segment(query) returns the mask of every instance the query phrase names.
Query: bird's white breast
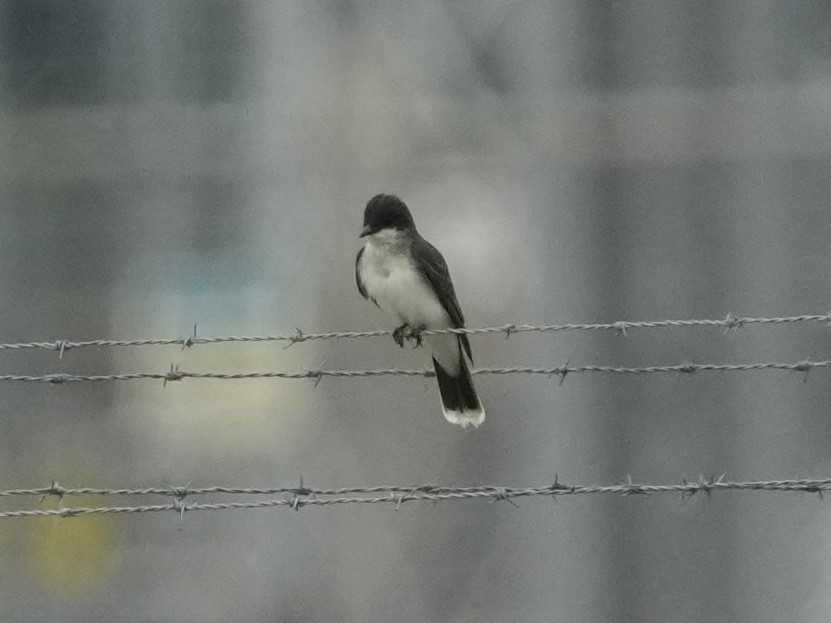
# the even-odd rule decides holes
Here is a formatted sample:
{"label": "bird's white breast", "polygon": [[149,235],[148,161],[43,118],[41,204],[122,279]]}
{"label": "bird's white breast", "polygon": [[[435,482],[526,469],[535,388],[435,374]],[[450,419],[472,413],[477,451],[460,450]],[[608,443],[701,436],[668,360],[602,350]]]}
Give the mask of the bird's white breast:
{"label": "bird's white breast", "polygon": [[414,266],[409,251],[403,243],[387,230],[369,236],[360,260],[360,268],[363,284],[368,295],[374,299],[382,310],[397,317],[398,320],[414,327],[437,328],[447,328],[451,326],[450,318],[430,285]]}

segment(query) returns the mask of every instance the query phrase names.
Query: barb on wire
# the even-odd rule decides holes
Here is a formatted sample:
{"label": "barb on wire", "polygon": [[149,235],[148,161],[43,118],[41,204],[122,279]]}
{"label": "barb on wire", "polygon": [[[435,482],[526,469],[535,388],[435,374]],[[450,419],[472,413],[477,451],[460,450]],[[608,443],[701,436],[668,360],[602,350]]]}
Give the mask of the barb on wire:
{"label": "barb on wire", "polygon": [[[414,376],[431,377],[435,375],[433,370],[382,369],[368,370],[333,369],[305,369],[294,372],[269,371],[261,372],[226,373],[183,371],[173,365],[168,372],[160,373],[143,372],[93,375],[58,373],[39,375],[5,374],[0,376],[0,381],[15,382],[43,382],[57,384],[76,382],[97,382],[147,380],[178,381],[188,378],[222,380],[263,379],[312,379],[317,385],[324,377],[345,378],[360,378],[390,376]],[[737,364],[690,363],[637,367],[621,367],[596,365],[544,367],[534,367],[520,366],[503,368],[487,367],[470,370],[473,375],[486,374],[502,375],[509,374],[540,375],[564,379],[566,375],[577,373],[600,373],[624,375],[657,374],[673,373],[688,374],[699,372],[746,372],[764,370],[807,372],[813,369],[831,367],[831,360],[810,361],[806,360],[798,362],[764,362]]]}
{"label": "barb on wire", "polygon": [[[781,317],[735,317],[729,314],[723,319],[693,319],[646,321],[628,321],[622,320],[605,323],[575,323],[546,325],[512,324],[481,328],[448,329],[423,331],[422,335],[433,335],[449,333],[475,335],[501,333],[508,337],[514,334],[529,332],[596,331],[611,331],[625,336],[629,330],[643,329],[702,327],[719,327],[727,331],[750,325],[775,325],[801,323],[831,323],[831,312],[823,314],[809,314]],[[98,339],[83,341],[58,340],[9,343],[0,343],[0,350],[14,350],[39,349],[57,351],[61,357],[67,350],[89,347],[133,347],[175,345],[184,349],[197,345],[250,342],[287,342],[289,346],[303,342],[318,340],[370,338],[393,335],[391,330],[307,333],[297,328],[293,334],[248,336],[197,337],[195,324],[193,334],[185,338],[117,340]]]}
{"label": "barb on wire", "polygon": [[[297,510],[307,506],[330,506],[354,504],[393,504],[397,510],[406,502],[432,502],[480,499],[509,502],[515,506],[518,498],[551,497],[578,495],[616,494],[626,497],[665,493],[680,494],[683,500],[701,492],[709,496],[715,491],[796,492],[821,494],[831,488],[831,479],[802,479],[755,481],[725,481],[723,476],[706,479],[701,476],[695,481],[684,480],[679,484],[648,484],[634,482],[629,476],[622,484],[594,486],[569,485],[558,482],[538,487],[509,487],[489,486],[453,487],[434,485],[351,487],[330,489],[301,488],[193,487],[150,487],[131,489],[64,488],[54,483],[49,487],[0,491],[0,497],[57,495],[61,502],[71,495],[131,496],[161,495],[174,498],[168,503],[127,506],[70,507],[0,511],[0,518],[51,517],[74,517],[86,515],[159,512],[172,511],[183,516],[186,512],[285,507]],[[246,502],[188,502],[187,498],[211,494],[283,496]]]}

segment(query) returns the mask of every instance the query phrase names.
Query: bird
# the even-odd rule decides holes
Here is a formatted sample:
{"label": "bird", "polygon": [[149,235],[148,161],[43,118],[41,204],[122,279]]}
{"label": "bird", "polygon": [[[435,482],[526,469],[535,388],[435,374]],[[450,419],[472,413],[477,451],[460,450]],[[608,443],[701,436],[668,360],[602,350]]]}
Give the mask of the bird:
{"label": "bird", "polygon": [[358,292],[399,323],[393,332],[394,342],[403,348],[405,338],[416,340],[416,346],[425,346],[431,358],[438,383],[443,413],[446,420],[463,428],[478,427],[485,420],[485,411],[475,389],[468,366],[473,360],[468,335],[451,333],[423,336],[422,331],[464,327],[464,319],[445,260],[439,251],[419,234],[409,209],[401,199],[391,194],[377,194],[369,200],[364,210],[363,227],[359,237],[366,240],[356,257],[355,270]]}

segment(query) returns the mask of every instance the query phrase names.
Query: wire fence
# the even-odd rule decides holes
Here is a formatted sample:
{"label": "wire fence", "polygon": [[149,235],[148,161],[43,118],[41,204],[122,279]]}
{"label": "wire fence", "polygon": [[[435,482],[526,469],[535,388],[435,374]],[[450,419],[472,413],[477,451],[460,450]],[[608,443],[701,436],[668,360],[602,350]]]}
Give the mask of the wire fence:
{"label": "wire fence", "polygon": [[[831,488],[831,479],[774,480],[741,482],[699,477],[696,481],[684,481],[678,484],[641,484],[628,479],[622,484],[595,486],[569,485],[558,482],[538,487],[503,487],[487,486],[453,487],[433,485],[354,487],[331,489],[300,487],[257,488],[241,487],[155,487],[108,489],[87,487],[65,488],[56,483],[41,488],[0,490],[0,499],[37,496],[41,498],[56,497],[61,507],[52,509],[35,508],[0,511],[0,518],[75,517],[90,515],[162,512],[175,512],[183,517],[186,512],[286,507],[296,510],[309,506],[330,506],[360,504],[393,504],[396,509],[409,502],[437,502],[473,499],[508,502],[515,505],[517,499],[595,494],[644,495],[663,493],[679,494],[683,500],[699,493],[709,495],[715,491],[796,492],[821,494]],[[188,378],[222,380],[255,379],[307,379],[318,383],[325,377],[352,379],[385,376],[435,376],[432,370],[379,369],[373,370],[304,369],[292,372],[267,371],[263,372],[225,373],[183,371],[172,365],[169,371],[160,373],[146,372],[92,375],[58,373],[38,375],[0,374],[0,381],[61,383],[107,381],[159,380],[165,383]],[[718,327],[728,331],[751,325],[809,323],[831,324],[831,313],[782,317],[727,317],[721,320],[702,319],[548,325],[507,325],[496,327],[423,331],[424,335],[453,333],[473,335],[502,333],[507,338],[521,332],[612,331],[625,336],[631,329]],[[488,367],[472,370],[472,374],[525,374],[558,377],[562,383],[567,375],[575,373],[598,373],[628,375],[651,374],[690,374],[698,372],[745,372],[767,370],[808,373],[812,369],[831,367],[831,360],[806,360],[798,362],[766,362],[735,364],[689,363],[635,367],[567,364],[553,367]],[[181,339],[106,340],[0,343],[0,350],[42,349],[56,351],[62,357],[67,350],[88,347],[132,347],[178,345],[184,349],[199,344],[270,342],[288,342],[287,347],[305,341],[367,338],[392,335],[392,331],[304,333],[299,329],[292,335],[197,337],[195,326],[193,336]],[[121,496],[160,496],[171,499],[165,503],[134,505],[107,505],[83,507],[63,506],[64,499],[79,495],[108,497]],[[192,499],[208,495],[233,497],[229,500],[201,502]],[[234,501],[240,496],[267,496],[254,501]]]}
{"label": "wire fence", "polygon": [[[309,488],[300,483],[300,487],[250,488],[214,486],[210,487],[158,487],[107,489],[85,487],[68,489],[53,482],[49,487],[0,491],[0,497],[40,497],[41,501],[55,495],[62,503],[65,498],[78,495],[117,496],[161,496],[173,499],[169,502],[157,504],[79,507],[62,506],[56,509],[28,509],[0,511],[0,519],[46,517],[70,518],[90,515],[173,512],[183,517],[186,512],[252,509],[282,507],[298,510],[305,507],[363,504],[391,504],[397,509],[408,502],[429,502],[433,503],[477,499],[493,502],[504,501],[516,506],[516,499],[548,497],[555,500],[562,496],[614,494],[625,496],[660,494],[677,494],[683,501],[699,493],[709,496],[716,491],[797,492],[821,495],[831,488],[831,479],[817,479],[750,481],[745,482],[727,481],[722,477],[705,479],[701,477],[694,481],[685,480],[677,484],[649,484],[633,482],[631,478],[620,484],[597,486],[569,485],[558,481],[539,487],[506,487],[486,486],[454,487],[435,485],[353,487],[330,489]],[[251,501],[194,502],[188,499],[205,495],[244,496],[281,496]]]}
{"label": "wire fence", "polygon": [[[831,312],[823,314],[811,314],[781,317],[735,317],[729,314],[723,319],[693,319],[646,321],[628,321],[622,320],[606,323],[579,323],[544,325],[512,324],[491,327],[432,330],[423,330],[422,335],[458,334],[477,335],[501,333],[507,338],[514,334],[529,332],[550,333],[568,331],[611,331],[624,336],[631,330],[670,328],[711,327],[723,328],[726,332],[750,325],[777,325],[801,323],[823,323],[827,326],[831,325]],[[57,351],[61,357],[67,350],[91,347],[136,347],[170,345],[179,346],[184,349],[199,345],[230,343],[287,342],[286,348],[298,343],[319,340],[357,339],[390,336],[394,333],[390,330],[345,332],[306,333],[297,328],[293,334],[275,335],[198,337],[195,325],[193,334],[187,337],[122,340],[109,340],[99,339],[83,341],[76,341],[61,339],[50,341],[38,341],[11,343],[0,343],[0,350],[19,350],[36,349]]]}
{"label": "wire fence", "polygon": [[[187,379],[233,380],[254,379],[308,379],[318,383],[327,377],[350,379],[389,376],[412,376],[431,377],[436,375],[431,369],[412,370],[395,368],[368,370],[330,369],[307,369],[291,372],[272,371],[232,373],[198,372],[180,370],[175,367],[165,373],[144,372],[92,375],[57,373],[38,375],[0,374],[0,382],[44,382],[54,384],[82,382],[134,381],[139,380],[161,380],[165,383]],[[490,374],[498,375],[515,374],[538,375],[558,378],[562,381],[567,375],[575,373],[600,373],[622,375],[673,374],[692,374],[698,372],[747,372],[763,370],[771,370],[808,373],[811,369],[831,367],[831,360],[814,361],[806,360],[799,362],[762,362],[742,364],[687,363],[639,367],[621,367],[596,365],[543,367],[531,367],[521,366],[501,368],[487,367],[470,370],[473,375]]]}
{"label": "wire fence", "polygon": [[[41,382],[55,384],[85,382],[160,380],[164,383],[186,379],[238,380],[243,379],[308,379],[318,383],[324,378],[360,378],[390,376],[435,376],[431,369],[413,370],[391,368],[358,370],[344,369],[303,369],[296,371],[272,371],[231,373],[186,371],[172,365],[167,372],[139,372],[90,375],[67,373],[35,374],[1,374],[0,382]],[[723,319],[699,319],[644,321],[618,321],[607,323],[581,323],[546,325],[512,324],[485,328],[430,330],[421,331],[422,335],[457,334],[477,335],[501,333],[507,338],[514,334],[529,332],[594,331],[612,331],[625,336],[629,330],[702,327],[718,327],[728,331],[751,325],[781,325],[801,323],[820,323],[831,327],[831,313],[776,317],[735,317],[729,314]],[[624,375],[663,374],[690,374],[698,372],[746,372],[764,370],[803,372],[831,366],[831,360],[812,361],[807,359],[799,362],[707,363],[688,362],[637,367],[584,365],[487,367],[472,370],[472,374],[520,374],[558,377],[562,383],[567,375],[577,373],[594,373]],[[193,334],[186,338],[167,339],[105,340],[74,341],[66,340],[0,343],[0,350],[20,350],[39,349],[57,351],[61,358],[67,350],[89,347],[136,347],[177,345],[184,349],[200,344],[287,342],[287,347],[306,341],[368,338],[393,335],[391,330],[347,332],[305,333],[298,328],[294,334],[282,335],[197,337],[195,325]]]}

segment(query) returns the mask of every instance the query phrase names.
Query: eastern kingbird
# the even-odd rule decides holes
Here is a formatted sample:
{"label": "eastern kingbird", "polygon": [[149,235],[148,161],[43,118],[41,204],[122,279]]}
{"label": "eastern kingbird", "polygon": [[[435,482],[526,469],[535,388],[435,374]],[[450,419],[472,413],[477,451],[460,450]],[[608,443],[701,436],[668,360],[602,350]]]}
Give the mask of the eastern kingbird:
{"label": "eastern kingbird", "polygon": [[408,207],[397,196],[380,194],[369,200],[365,209],[361,237],[367,239],[356,259],[356,279],[359,292],[400,323],[393,333],[394,340],[401,347],[405,337],[416,339],[417,344],[426,346],[432,358],[441,397],[444,416],[452,424],[477,427],[484,421],[485,412],[476,393],[468,367],[466,356],[472,361],[471,349],[467,335],[448,334],[420,336],[423,330],[464,327],[464,320],[445,261],[440,252],[419,234]]}

